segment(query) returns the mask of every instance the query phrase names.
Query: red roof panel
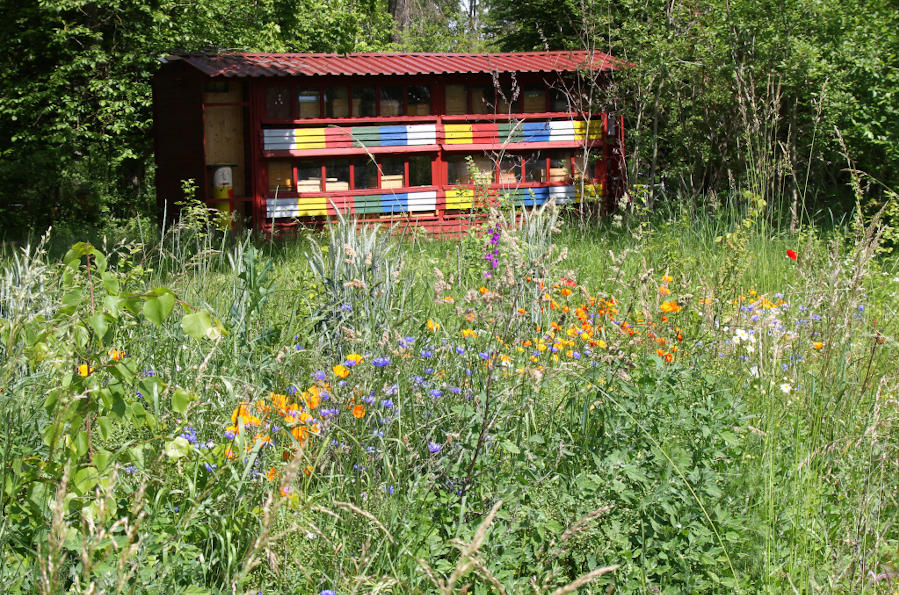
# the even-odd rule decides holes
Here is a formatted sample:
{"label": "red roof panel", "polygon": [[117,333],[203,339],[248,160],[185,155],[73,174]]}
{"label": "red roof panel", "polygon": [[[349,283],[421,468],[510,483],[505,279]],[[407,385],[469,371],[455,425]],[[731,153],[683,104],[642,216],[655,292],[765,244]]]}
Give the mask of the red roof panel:
{"label": "red roof panel", "polygon": [[336,75],[399,75],[458,74],[518,72],[570,72],[586,68],[594,70],[614,70],[623,66],[623,61],[601,52],[571,51],[476,54],[448,53],[386,53],[318,54],[258,53],[189,54],[170,55],[165,61],[183,60],[210,76],[237,77],[270,77]]}

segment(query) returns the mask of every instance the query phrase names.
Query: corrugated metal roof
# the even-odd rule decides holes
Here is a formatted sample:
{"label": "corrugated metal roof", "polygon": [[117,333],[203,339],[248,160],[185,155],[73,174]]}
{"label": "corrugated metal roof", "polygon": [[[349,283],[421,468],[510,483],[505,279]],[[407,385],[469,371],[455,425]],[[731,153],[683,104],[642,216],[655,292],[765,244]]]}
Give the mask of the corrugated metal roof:
{"label": "corrugated metal roof", "polygon": [[570,72],[585,68],[596,70],[613,70],[624,66],[623,61],[601,52],[571,51],[478,54],[462,53],[354,53],[350,54],[300,53],[233,53],[211,54],[178,54],[167,57],[163,61],[183,60],[210,76],[237,77],[265,77],[339,75],[407,75],[497,73],[512,72]]}

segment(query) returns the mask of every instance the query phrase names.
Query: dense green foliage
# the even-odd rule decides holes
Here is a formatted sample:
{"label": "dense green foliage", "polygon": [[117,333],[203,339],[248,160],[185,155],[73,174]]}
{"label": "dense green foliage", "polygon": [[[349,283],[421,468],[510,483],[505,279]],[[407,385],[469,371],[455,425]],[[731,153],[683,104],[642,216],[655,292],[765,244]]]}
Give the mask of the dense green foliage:
{"label": "dense green foliage", "polygon": [[899,379],[895,371],[898,275],[895,259],[876,258],[880,229],[857,224],[825,233],[805,226],[793,234],[775,227],[756,198],[754,210],[685,211],[650,221],[633,211],[604,229],[575,228],[548,210],[515,221],[511,213],[494,213],[489,224],[456,242],[398,238],[344,224],[282,244],[258,244],[211,230],[201,208],[162,238],[95,246],[81,242],[56,259],[39,249],[3,255],[0,273],[0,584],[8,592],[322,592],[559,593],[583,577],[583,592],[888,592],[899,557],[896,457],[899,453]]}
{"label": "dense green foliage", "polygon": [[623,111],[627,119],[633,183],[664,183],[669,192],[697,193],[750,187],[778,196],[818,199],[817,205],[835,207],[834,197],[847,182],[847,162],[890,187],[899,186],[899,121],[896,97],[899,72],[899,15],[893,2],[880,0],[852,2],[798,0],[778,3],[750,0],[673,3],[612,0],[573,2],[495,0],[489,29],[504,50],[597,48],[629,61],[636,66],[619,75],[619,94],[612,106]]}
{"label": "dense green foliage", "polygon": [[138,214],[153,216],[150,76],[158,66],[156,58],[174,50],[362,51],[367,50],[457,51],[555,49],[594,49],[610,52],[635,66],[617,74],[612,88],[590,86],[574,101],[625,114],[632,195],[651,206],[658,197],[711,197],[747,188],[794,212],[794,221],[823,207],[839,212],[854,199],[846,169],[864,171],[861,190],[872,208],[899,186],[899,101],[899,13],[891,0],[793,0],[777,3],[748,0],[675,3],[626,0],[555,1],[551,0],[487,0],[480,2],[381,0],[323,2],[318,0],[210,0],[193,4],[171,0],[137,1],[43,0],[25,3],[3,0],[0,6],[0,90],[0,210],[4,235],[15,237],[63,222],[76,228]]}
{"label": "dense green foliage", "polygon": [[383,48],[391,36],[390,18],[376,2],[319,2],[308,0],[221,1],[193,3],[164,0],[151,2],[70,0],[27,2],[3,0],[0,10],[0,44],[4,49],[0,62],[0,213],[9,232],[21,232],[23,227],[41,231],[52,222],[68,222],[75,226],[138,214],[150,215],[155,201],[152,177],[152,120],[150,78],[159,65],[157,58],[175,50],[360,51]]}

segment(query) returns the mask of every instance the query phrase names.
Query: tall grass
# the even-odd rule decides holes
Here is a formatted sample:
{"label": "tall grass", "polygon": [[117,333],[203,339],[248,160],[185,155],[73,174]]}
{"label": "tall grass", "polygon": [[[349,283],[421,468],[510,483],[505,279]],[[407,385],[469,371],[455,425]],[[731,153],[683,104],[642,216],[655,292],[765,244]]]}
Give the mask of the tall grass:
{"label": "tall grass", "polygon": [[[679,207],[663,215],[632,214],[591,227],[559,217],[554,209],[524,214],[495,211],[485,227],[456,242],[408,239],[348,222],[275,243],[223,232],[188,219],[150,243],[123,243],[104,247],[108,270],[91,269],[91,257],[68,271],[38,248],[5,258],[0,276],[3,364],[3,515],[0,525],[0,584],[12,591],[127,591],[400,592],[823,592],[891,592],[897,560],[897,399],[895,298],[899,283],[896,261],[877,254],[878,224],[789,231],[741,199],[713,212]],[[55,420],[50,393],[84,404],[112,390],[128,414],[83,415],[58,445],[40,440]],[[115,299],[128,301],[103,337],[95,316]],[[154,321],[160,286],[176,295],[171,316]],[[209,332],[197,333],[175,315],[208,312]],[[82,347],[65,341],[83,319],[88,334]],[[78,287],[84,300],[74,304],[65,287]],[[58,329],[32,341],[42,326]],[[109,362],[113,348],[128,357]]]}

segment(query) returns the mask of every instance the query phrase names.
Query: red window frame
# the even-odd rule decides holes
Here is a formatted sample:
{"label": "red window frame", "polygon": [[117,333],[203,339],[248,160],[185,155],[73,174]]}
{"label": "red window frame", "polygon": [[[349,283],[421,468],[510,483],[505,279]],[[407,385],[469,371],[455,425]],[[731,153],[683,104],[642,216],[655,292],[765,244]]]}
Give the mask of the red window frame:
{"label": "red window frame", "polygon": [[[297,197],[302,195],[326,193],[347,193],[356,194],[375,193],[389,191],[418,191],[439,186],[437,182],[440,172],[440,161],[437,154],[432,152],[422,153],[392,154],[379,155],[375,162],[377,166],[377,187],[371,188],[356,188],[356,182],[355,169],[357,162],[362,161],[358,156],[344,156],[284,159],[269,159],[265,161],[266,189],[266,195],[270,195],[276,192],[270,188],[268,180],[269,164],[278,161],[290,161],[294,187],[289,191],[277,191],[278,197]],[[349,179],[348,190],[327,190],[327,161],[348,161]],[[402,186],[397,188],[382,188],[382,158],[401,159],[403,167],[403,179]],[[431,184],[422,186],[410,186],[410,160],[417,157],[428,157],[431,170]],[[320,186],[318,190],[299,191],[299,163],[319,164],[320,172]]]}

